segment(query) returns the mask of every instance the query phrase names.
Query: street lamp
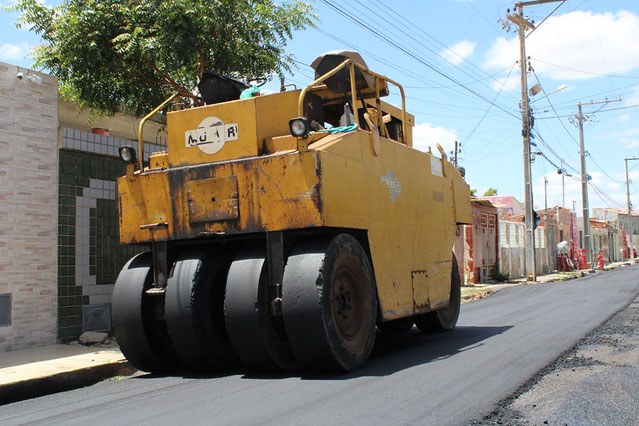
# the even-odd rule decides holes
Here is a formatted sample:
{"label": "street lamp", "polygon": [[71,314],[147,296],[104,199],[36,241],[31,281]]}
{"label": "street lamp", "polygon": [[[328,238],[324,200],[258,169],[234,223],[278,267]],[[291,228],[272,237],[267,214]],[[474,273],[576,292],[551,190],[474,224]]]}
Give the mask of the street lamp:
{"label": "street lamp", "polygon": [[[550,95],[564,90],[568,88],[569,86],[565,84],[561,84],[554,90],[548,93],[544,92],[544,96],[530,101],[530,104],[534,103],[542,99],[547,99]],[[533,94],[531,90],[531,95],[534,96],[538,93],[543,90],[540,85],[536,85],[532,87],[534,87],[538,86],[540,88],[534,93]]]}

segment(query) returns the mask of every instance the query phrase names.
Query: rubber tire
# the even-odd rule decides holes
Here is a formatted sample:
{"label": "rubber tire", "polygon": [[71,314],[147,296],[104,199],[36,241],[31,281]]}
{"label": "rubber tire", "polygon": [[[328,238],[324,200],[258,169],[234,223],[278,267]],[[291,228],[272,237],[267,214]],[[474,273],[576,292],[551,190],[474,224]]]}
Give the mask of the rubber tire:
{"label": "rubber tire", "polygon": [[166,294],[166,316],[168,331],[174,343],[174,347],[185,368],[192,371],[202,372],[235,370],[239,365],[239,359],[233,350],[225,329],[223,309],[223,302],[226,277],[230,259],[225,255],[203,247],[183,252],[175,262],[168,280]]}
{"label": "rubber tire", "polygon": [[425,332],[440,332],[452,330],[455,326],[459,317],[461,302],[461,281],[456,258],[453,254],[451,277],[450,302],[448,307],[436,311],[415,315],[415,324],[420,331]]}
{"label": "rubber tire", "polygon": [[112,302],[114,334],[120,349],[131,365],[140,370],[150,372],[169,372],[175,370],[178,364],[178,360],[167,332],[166,326],[161,314],[163,296],[148,296],[145,291],[152,287],[153,278],[152,267],[152,256],[149,251],[135,256],[126,263],[119,274],[114,287]]}
{"label": "rubber tire", "polygon": [[268,281],[268,272],[264,253],[259,251],[248,251],[236,257],[229,269],[226,287],[224,307],[226,328],[233,347],[245,367],[254,370],[294,370],[300,366],[285,338],[283,328],[279,333],[275,324],[276,319],[271,317]]}
{"label": "rubber tire", "polygon": [[[285,267],[282,290],[282,307],[285,327],[293,352],[307,369],[324,371],[352,371],[361,368],[367,360],[374,345],[377,302],[373,272],[367,254],[355,238],[348,234],[341,234],[330,240],[321,240],[300,244],[292,251]],[[342,309],[346,308],[352,315],[346,315]]]}
{"label": "rubber tire", "polygon": [[412,328],[414,324],[414,320],[412,316],[409,317],[396,319],[384,322],[377,324],[378,329],[385,334],[396,334],[405,333],[409,332]]}

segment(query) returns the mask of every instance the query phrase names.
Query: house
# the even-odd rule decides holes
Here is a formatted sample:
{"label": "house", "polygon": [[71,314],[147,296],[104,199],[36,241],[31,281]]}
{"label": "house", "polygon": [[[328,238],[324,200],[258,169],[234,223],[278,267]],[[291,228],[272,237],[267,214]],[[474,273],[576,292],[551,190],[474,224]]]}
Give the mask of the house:
{"label": "house", "polygon": [[494,206],[498,208],[502,218],[517,216],[525,214],[525,204],[520,202],[513,196],[509,195],[510,196],[492,196],[478,197],[477,200],[485,200],[490,202]]}
{"label": "house", "polygon": [[[601,252],[604,262],[609,262],[618,257],[621,253],[616,252],[616,246],[615,242],[617,235],[617,230],[615,229],[606,221],[589,218],[592,249],[593,256],[596,257]],[[594,261],[594,265],[596,265],[597,261]]]}
{"label": "house", "polygon": [[545,220],[547,219],[549,222],[554,221],[556,227],[556,231],[553,238],[556,243],[567,242],[570,251],[568,256],[574,264],[576,264],[577,258],[577,251],[579,247],[579,239],[577,219],[576,213],[569,209],[559,206],[555,206],[545,210],[538,211],[538,214]]}
{"label": "house", "polygon": [[464,285],[470,285],[477,283],[484,283],[493,278],[493,272],[498,263],[499,217],[498,209],[489,201],[481,199],[472,199],[471,204],[473,221],[472,225],[464,225],[464,231],[465,247],[467,247],[467,255],[464,259]]}
{"label": "house", "polygon": [[639,212],[631,212],[629,216],[627,209],[609,208],[596,208],[592,210],[592,218],[608,223],[615,232],[611,235],[609,244],[610,250],[609,256],[612,261],[627,259],[632,255],[632,249],[639,247]]}

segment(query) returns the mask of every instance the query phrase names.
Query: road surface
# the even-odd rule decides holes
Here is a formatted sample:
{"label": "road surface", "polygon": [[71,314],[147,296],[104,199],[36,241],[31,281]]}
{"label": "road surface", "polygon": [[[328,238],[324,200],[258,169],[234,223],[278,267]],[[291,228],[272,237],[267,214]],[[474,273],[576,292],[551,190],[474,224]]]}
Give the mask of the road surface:
{"label": "road surface", "polygon": [[145,375],[130,379],[105,382],[86,388],[21,402],[0,407],[0,424],[128,425],[149,424],[270,425],[399,425],[404,424],[465,425],[494,411],[499,401],[509,396],[539,371],[569,349],[596,327],[629,304],[639,293],[639,264],[561,283],[517,286],[503,290],[485,299],[464,305],[458,327],[450,333],[427,335],[416,333],[390,337],[380,335],[369,363],[361,371],[343,376],[287,375],[270,376],[245,374],[198,377],[164,377]]}

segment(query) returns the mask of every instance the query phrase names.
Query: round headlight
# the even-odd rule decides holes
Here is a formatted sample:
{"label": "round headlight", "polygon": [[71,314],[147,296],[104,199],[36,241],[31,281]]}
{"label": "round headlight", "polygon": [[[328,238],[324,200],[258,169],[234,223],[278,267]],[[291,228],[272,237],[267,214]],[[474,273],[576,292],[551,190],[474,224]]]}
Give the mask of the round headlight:
{"label": "round headlight", "polygon": [[120,157],[123,162],[128,163],[134,163],[137,161],[135,149],[130,146],[123,146],[125,147],[120,147],[118,151]]}
{"label": "round headlight", "polygon": [[304,137],[308,135],[310,129],[309,128],[308,120],[303,117],[298,118],[294,118],[289,121],[289,125],[290,131],[292,136],[299,137]]}

